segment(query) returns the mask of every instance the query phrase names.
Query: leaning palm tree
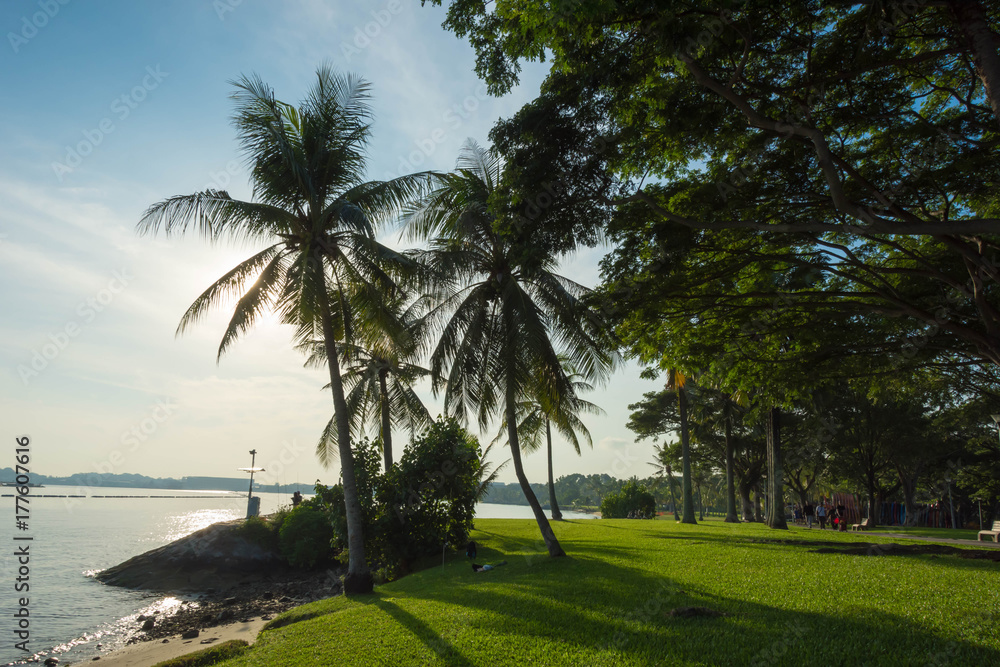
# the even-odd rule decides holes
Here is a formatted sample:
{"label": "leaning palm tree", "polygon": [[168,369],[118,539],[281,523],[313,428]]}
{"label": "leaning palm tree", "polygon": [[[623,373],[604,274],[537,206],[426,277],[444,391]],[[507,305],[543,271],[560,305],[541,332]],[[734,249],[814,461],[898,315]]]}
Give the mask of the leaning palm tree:
{"label": "leaning palm tree", "polygon": [[[574,392],[554,402],[544,391],[545,384],[540,382],[539,389],[526,400],[519,402],[517,412],[518,424],[517,429],[523,450],[530,453],[542,447],[542,433],[544,432],[547,453],[548,483],[551,516],[553,520],[563,520],[555,493],[553,464],[552,425],[556,426],[557,431],[572,445],[577,455],[581,455],[580,435],[589,446],[593,446],[591,434],[579,415],[585,413],[595,415],[605,414],[603,410],[597,405],[579,397],[580,393],[593,390],[593,385],[584,380],[581,374],[575,371],[568,359],[560,354],[560,359]],[[497,440],[502,439],[507,429],[506,419],[501,425]]]}
{"label": "leaning palm tree", "polygon": [[497,189],[503,165],[497,154],[468,141],[461,151],[456,172],[441,177],[441,186],[414,204],[406,220],[410,236],[430,243],[423,260],[438,270],[438,284],[434,294],[436,301],[428,315],[430,326],[440,336],[431,354],[432,385],[436,393],[444,389],[445,410],[463,420],[475,415],[483,431],[498,412],[507,423],[509,448],[516,477],[533,512],[550,556],[565,555],[526,477],[522,463],[517,414],[518,405],[532,395],[539,377],[545,378],[544,395],[553,402],[573,394],[573,386],[562,366],[553,341],[560,340],[566,355],[586,377],[604,379],[611,366],[611,347],[604,338],[607,330],[581,300],[587,289],[554,273],[555,259],[547,256],[528,268],[522,261],[530,253],[496,231],[488,199]]}
{"label": "leaning palm tree", "polygon": [[[423,330],[423,320],[417,317],[419,301],[404,310],[399,299],[388,303],[388,310],[394,317],[366,329],[364,344],[344,346],[342,379],[347,390],[346,399],[353,434],[360,436],[370,427],[377,427],[383,455],[384,470],[388,472],[393,462],[392,429],[396,427],[407,429],[411,437],[433,422],[431,416],[414,389],[414,384],[431,372],[415,363]],[[329,465],[339,454],[336,422],[331,418],[317,445],[317,456],[323,465]],[[326,346],[320,341],[311,341],[300,348],[310,352],[306,366],[327,366]]]}
{"label": "leaning palm tree", "polygon": [[275,99],[273,90],[254,74],[235,82],[233,121],[250,169],[253,191],[252,201],[234,200],[226,191],[210,190],[166,199],[148,208],[138,226],[140,233],[185,232],[191,225],[211,240],[225,239],[267,245],[231,270],[198,297],[180,320],[178,335],[202,318],[210,308],[229,296],[240,297],[217,352],[219,357],[267,311],[276,311],[283,322],[295,326],[297,340],[322,340],[326,348],[337,431],[348,531],[349,565],[343,588],[349,594],[371,591],[372,578],[365,559],[363,526],[351,449],[349,417],[340,370],[339,341],[351,341],[357,322],[379,316],[380,303],[375,295],[393,292],[393,274],[386,268],[391,262],[403,267],[405,258],[375,241],[375,224],[394,215],[400,205],[423,192],[430,178],[427,174],[410,175],[386,182],[364,182],[365,150],[370,134],[367,82],[357,77],[341,75],[327,66],[321,66],[315,82],[298,108]]}

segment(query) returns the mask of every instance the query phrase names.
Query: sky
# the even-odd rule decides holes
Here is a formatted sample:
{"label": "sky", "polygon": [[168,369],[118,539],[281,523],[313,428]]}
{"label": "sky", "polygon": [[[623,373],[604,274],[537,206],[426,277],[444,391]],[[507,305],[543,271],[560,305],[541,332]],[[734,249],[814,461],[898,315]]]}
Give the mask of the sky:
{"label": "sky", "polygon": [[[86,472],[138,473],[155,477],[236,476],[255,448],[264,483],[336,483],[339,467],[321,468],[314,446],[333,409],[321,370],[303,368],[304,357],[292,348],[290,329],[268,318],[216,363],[216,351],[231,312],[221,309],[178,338],[174,330],[187,307],[207,286],[254,251],[253,246],[211,245],[198,236],[137,236],[136,225],[146,207],[167,197],[215,187],[245,199],[252,195],[230,119],[232,82],[243,74],[258,73],[283,101],[299,102],[322,62],[370,81],[374,117],[368,178],[381,179],[424,169],[450,170],[468,137],[486,145],[490,128],[536,95],[546,66],[526,66],[520,87],[504,98],[491,98],[475,74],[473,49],[441,27],[445,11],[410,0],[359,2],[312,0],[193,0],[153,1],[7,0],[0,4],[0,89],[3,97],[0,136],[0,427],[9,455],[0,467],[14,467],[15,437],[30,437],[31,470],[50,476]],[[558,437],[555,443],[556,475],[606,473],[619,477],[650,475],[651,444],[638,443],[625,427],[629,405],[660,384],[639,378],[636,366],[627,364],[602,388],[587,397],[605,409],[606,416],[585,418],[595,443],[579,457]],[[596,285],[602,249],[585,249],[563,260],[561,273],[588,286]],[[523,459],[530,480],[545,481],[545,456],[538,452]],[[420,387],[432,415],[441,412],[441,401]],[[499,481],[516,481],[509,465]],[[488,443],[496,429],[480,435]],[[399,242],[389,231],[384,241]]]}

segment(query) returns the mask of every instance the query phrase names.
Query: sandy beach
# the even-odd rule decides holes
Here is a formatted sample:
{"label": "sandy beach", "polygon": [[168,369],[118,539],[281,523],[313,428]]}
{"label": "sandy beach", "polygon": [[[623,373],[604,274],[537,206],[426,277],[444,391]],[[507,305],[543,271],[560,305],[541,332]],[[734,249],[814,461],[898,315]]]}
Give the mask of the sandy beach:
{"label": "sandy beach", "polygon": [[104,667],[149,667],[163,661],[206,648],[211,645],[234,639],[241,639],[251,644],[255,642],[258,634],[267,622],[259,618],[246,622],[237,622],[206,629],[200,633],[199,637],[192,639],[182,639],[179,634],[163,639],[138,643],[107,654],[94,662]]}

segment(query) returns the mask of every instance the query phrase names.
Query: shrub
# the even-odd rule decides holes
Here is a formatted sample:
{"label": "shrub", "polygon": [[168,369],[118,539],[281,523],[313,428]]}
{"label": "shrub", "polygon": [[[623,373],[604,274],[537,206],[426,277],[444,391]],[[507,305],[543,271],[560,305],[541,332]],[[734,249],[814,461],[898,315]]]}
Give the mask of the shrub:
{"label": "shrub", "polygon": [[[376,487],[384,481],[379,473],[380,463],[382,459],[377,442],[358,440],[353,446],[355,477],[365,530],[366,542],[366,556],[370,556],[373,526],[376,509],[375,505]],[[333,534],[331,547],[337,552],[341,552],[343,559],[346,564],[347,552],[347,529],[346,508],[342,485],[327,487],[317,482],[314,498],[303,503],[314,503],[328,515]]]}
{"label": "shrub", "polygon": [[312,568],[329,560],[334,554],[331,544],[333,533],[328,514],[312,504],[303,503],[289,513],[285,519],[279,532],[279,542],[282,555],[292,567]]}
{"label": "shrub", "polygon": [[655,517],[655,497],[642,485],[638,484],[636,479],[627,481],[619,492],[611,493],[605,496],[601,504],[601,512],[602,518],[628,518],[632,517],[651,518]]}
{"label": "shrub", "polygon": [[478,441],[461,427],[455,419],[449,418],[434,422],[420,438],[412,442],[379,490],[376,526],[377,550],[386,566],[398,562],[406,564],[424,556],[440,553],[443,544],[464,545],[472,528],[475,502],[479,486],[480,453]]}
{"label": "shrub", "polygon": [[287,505],[284,505],[279,507],[276,511],[267,518],[269,526],[275,535],[279,534],[281,528],[285,520],[292,510],[291,506]]}
{"label": "shrub", "polygon": [[[424,556],[440,553],[445,540],[452,545],[465,544],[472,526],[476,496],[479,486],[480,451],[478,441],[464,430],[454,419],[440,419],[407,447],[398,463],[383,475],[379,473],[381,458],[378,442],[360,441],[354,446],[355,472],[365,529],[367,562],[382,580],[391,580],[407,569],[412,562]],[[346,558],[347,550],[347,524],[343,490],[339,484],[330,488],[317,483],[315,499],[328,514],[334,535],[334,545]]]}
{"label": "shrub", "polygon": [[276,532],[271,524],[258,516],[254,516],[245,520],[235,531],[237,535],[267,550],[278,549],[278,538]]}

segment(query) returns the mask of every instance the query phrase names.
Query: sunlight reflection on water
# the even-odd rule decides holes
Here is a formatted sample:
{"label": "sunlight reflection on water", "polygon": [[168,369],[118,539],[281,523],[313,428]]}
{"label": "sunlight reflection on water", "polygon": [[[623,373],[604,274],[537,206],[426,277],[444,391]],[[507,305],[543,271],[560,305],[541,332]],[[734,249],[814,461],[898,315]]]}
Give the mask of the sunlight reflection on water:
{"label": "sunlight reflection on water", "polygon": [[207,527],[212,524],[240,518],[244,515],[233,509],[203,509],[182,515],[171,517],[165,528],[165,542],[171,542],[185,536]]}

